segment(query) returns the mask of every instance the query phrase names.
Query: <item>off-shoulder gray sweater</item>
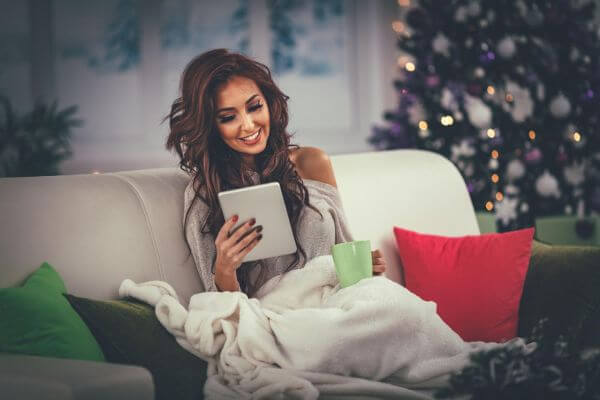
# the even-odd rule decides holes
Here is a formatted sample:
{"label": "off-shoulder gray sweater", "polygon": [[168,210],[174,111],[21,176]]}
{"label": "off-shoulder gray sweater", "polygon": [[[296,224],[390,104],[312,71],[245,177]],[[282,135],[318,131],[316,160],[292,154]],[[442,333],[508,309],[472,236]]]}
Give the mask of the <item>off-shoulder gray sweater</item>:
{"label": "off-shoulder gray sweater", "polygon": [[[308,179],[302,179],[308,191],[310,204],[319,210],[323,216],[323,221],[320,215],[312,209],[305,206],[301,211],[299,218],[298,240],[305,252],[308,260],[318,256],[331,254],[330,249],[333,244],[345,242],[354,240],[347,223],[339,193],[336,187],[319,181]],[[185,227],[185,234],[191,250],[201,281],[206,291],[217,291],[213,274],[211,270],[213,261],[216,255],[215,238],[211,233],[201,233],[201,228],[208,210],[208,206],[198,198],[194,204]],[[260,275],[255,269],[249,274],[254,290],[247,295],[252,296],[268,279],[283,274],[294,259],[294,254],[261,260],[266,271],[258,282]],[[195,194],[191,179],[184,193],[184,224],[186,215]],[[252,171],[250,176],[255,185],[260,182],[259,173]],[[301,256],[297,268],[305,267],[304,261]]]}

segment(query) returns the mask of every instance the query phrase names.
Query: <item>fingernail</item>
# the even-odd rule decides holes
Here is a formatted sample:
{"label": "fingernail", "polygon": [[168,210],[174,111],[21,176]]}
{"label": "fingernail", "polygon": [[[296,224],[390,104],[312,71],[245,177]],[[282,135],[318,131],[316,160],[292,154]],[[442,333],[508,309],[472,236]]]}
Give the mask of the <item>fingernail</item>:
{"label": "fingernail", "polygon": [[234,215],[233,218],[233,222],[237,222],[238,218],[238,215]]}
{"label": "fingernail", "polygon": [[257,238],[257,240],[261,240],[263,236],[261,233]]}
{"label": "fingernail", "polygon": [[250,226],[254,225],[256,221],[255,218],[252,218],[250,222]]}
{"label": "fingernail", "polygon": [[256,229],[257,232],[261,232],[263,228],[262,224],[261,226],[260,224]]}

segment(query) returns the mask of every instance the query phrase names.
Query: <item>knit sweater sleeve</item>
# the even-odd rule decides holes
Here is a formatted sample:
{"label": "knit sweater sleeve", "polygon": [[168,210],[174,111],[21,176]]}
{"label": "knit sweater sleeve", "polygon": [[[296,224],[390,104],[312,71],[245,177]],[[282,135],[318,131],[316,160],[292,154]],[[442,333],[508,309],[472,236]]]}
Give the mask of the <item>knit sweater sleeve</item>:
{"label": "knit sweater sleeve", "polygon": [[[212,270],[214,260],[216,253],[214,238],[211,233],[202,233],[201,229],[208,211],[208,207],[202,200],[198,199],[192,204],[195,194],[195,190],[193,187],[193,178],[185,189],[184,198],[184,210],[183,219],[185,235],[187,241],[203,286],[205,291],[218,291],[215,282],[215,277]],[[192,207],[186,224],[185,219],[187,212]]]}
{"label": "knit sweater sleeve", "polygon": [[332,217],[334,226],[334,244],[347,242],[355,240],[354,238],[347,219],[340,194],[337,188],[324,182],[308,179],[304,179],[305,184],[311,188],[311,193],[314,198],[322,200],[326,205],[326,209]]}

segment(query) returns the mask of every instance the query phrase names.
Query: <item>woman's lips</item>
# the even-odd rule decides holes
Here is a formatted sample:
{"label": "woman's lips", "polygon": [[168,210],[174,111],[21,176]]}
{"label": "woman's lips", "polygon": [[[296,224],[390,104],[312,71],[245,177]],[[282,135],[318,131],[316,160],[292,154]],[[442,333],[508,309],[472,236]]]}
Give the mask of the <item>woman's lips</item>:
{"label": "woman's lips", "polygon": [[252,145],[258,143],[259,139],[260,140],[262,133],[262,128],[260,128],[257,135],[256,139],[255,139],[251,141],[240,139],[239,140],[243,143],[247,145]]}

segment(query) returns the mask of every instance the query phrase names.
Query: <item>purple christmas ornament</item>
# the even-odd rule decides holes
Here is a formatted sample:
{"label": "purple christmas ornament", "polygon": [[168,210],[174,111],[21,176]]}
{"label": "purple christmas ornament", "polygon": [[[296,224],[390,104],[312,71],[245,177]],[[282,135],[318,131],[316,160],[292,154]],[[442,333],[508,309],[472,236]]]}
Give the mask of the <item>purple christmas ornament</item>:
{"label": "purple christmas ornament", "polygon": [[438,75],[429,75],[428,77],[427,75],[425,82],[427,86],[431,88],[434,87],[438,86],[440,82],[440,79]]}
{"label": "purple christmas ornament", "polygon": [[404,126],[396,123],[394,123],[390,128],[390,134],[395,137],[399,137],[403,135],[405,131]]}
{"label": "purple christmas ornament", "polygon": [[594,91],[591,89],[589,89],[587,90],[585,95],[587,99],[592,99],[594,96]]}
{"label": "purple christmas ornament", "polygon": [[532,164],[534,164],[540,162],[542,158],[542,152],[538,149],[540,148],[534,147],[536,148],[533,148],[527,152],[526,153],[524,157],[526,162]]}

